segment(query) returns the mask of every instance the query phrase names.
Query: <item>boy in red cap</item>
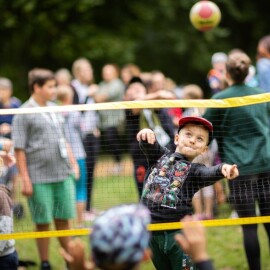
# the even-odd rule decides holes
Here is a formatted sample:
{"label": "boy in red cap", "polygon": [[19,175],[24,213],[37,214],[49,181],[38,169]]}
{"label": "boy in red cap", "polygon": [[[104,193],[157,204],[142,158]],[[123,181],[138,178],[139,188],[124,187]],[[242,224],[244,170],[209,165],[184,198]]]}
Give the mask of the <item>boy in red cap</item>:
{"label": "boy in red cap", "polygon": [[[145,177],[142,198],[142,203],[147,206],[151,213],[152,222],[156,223],[177,222],[185,216],[192,214],[192,199],[194,194],[200,189],[206,186],[211,185],[222,178],[233,179],[239,175],[237,165],[221,164],[207,168],[204,164],[191,163],[197,156],[207,151],[209,142],[210,142],[213,134],[213,128],[212,123],[205,119],[200,117],[184,117],[179,120],[179,128],[174,140],[177,149],[173,153],[164,147],[160,146],[155,134],[151,129],[142,129],[137,135],[140,146],[147,158],[149,167]],[[169,270],[190,269],[195,269],[191,261],[183,252],[174,240],[174,235],[180,230],[154,231],[150,243],[153,254],[153,262],[157,270]]]}

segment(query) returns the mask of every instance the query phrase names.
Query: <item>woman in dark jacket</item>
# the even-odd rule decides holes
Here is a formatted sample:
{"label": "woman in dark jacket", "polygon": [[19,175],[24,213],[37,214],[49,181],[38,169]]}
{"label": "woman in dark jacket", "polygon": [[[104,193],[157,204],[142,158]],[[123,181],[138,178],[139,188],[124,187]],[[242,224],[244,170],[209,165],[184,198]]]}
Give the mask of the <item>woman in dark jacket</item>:
{"label": "woman in dark jacket", "polygon": [[[262,216],[270,216],[270,134],[269,123],[270,107],[268,102],[253,105],[222,109],[208,109],[205,114],[204,117],[213,123],[215,134],[218,144],[220,155],[222,162],[228,163],[237,164],[241,175],[233,181],[229,181],[230,193],[230,201],[236,210],[239,217],[252,217],[256,216],[256,202]],[[251,62],[249,57],[244,52],[234,52],[229,55],[226,67],[227,71],[227,77],[230,87],[213,96],[212,99],[239,98],[250,95],[263,94],[262,90],[252,87],[246,86],[244,82],[248,72]],[[245,250],[250,270],[261,270],[260,255],[260,248],[257,229],[258,229],[258,224],[252,224],[248,225],[242,225]],[[270,239],[270,223],[265,223],[264,225],[269,241]]]}

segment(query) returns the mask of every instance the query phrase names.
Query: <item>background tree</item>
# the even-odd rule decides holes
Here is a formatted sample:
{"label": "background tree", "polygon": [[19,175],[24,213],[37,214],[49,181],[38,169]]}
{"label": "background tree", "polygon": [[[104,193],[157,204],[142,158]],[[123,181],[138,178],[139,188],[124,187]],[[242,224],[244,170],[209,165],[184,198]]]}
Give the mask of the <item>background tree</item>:
{"label": "background tree", "polygon": [[137,63],[144,71],[161,70],[179,84],[188,83],[197,83],[207,90],[205,78],[210,66],[211,55],[218,50],[227,52],[233,48],[240,48],[245,51],[255,60],[257,41],[264,35],[268,34],[270,18],[267,13],[270,6],[270,2],[266,0],[261,0],[259,4],[251,0],[220,0],[214,1],[220,7],[222,14],[222,20],[218,28],[208,32],[203,33],[194,29],[189,20],[189,11],[196,1],[186,0],[127,0],[71,0],[67,1],[57,0],[14,0],[10,1],[0,0],[1,15],[0,32],[1,37],[0,50],[0,75],[9,77],[14,81],[15,95],[23,99],[29,97],[26,84],[28,70],[36,66],[49,68],[55,70],[61,67],[70,68],[73,61],[78,57],[83,56],[91,60],[95,69],[97,81],[100,81],[100,70],[102,65],[107,62],[115,62],[121,65],[130,62]]}

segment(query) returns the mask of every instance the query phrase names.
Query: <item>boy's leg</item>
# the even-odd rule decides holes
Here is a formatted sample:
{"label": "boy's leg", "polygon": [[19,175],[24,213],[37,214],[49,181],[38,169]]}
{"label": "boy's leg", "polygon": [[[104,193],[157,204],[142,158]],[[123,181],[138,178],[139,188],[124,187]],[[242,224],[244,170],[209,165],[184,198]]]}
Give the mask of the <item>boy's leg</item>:
{"label": "boy's leg", "polygon": [[152,261],[156,269],[157,270],[171,270],[170,265],[170,263],[167,255],[165,251],[166,241],[164,232],[160,231],[161,232],[152,232],[152,236],[150,242],[150,247],[153,254],[152,257]]}
{"label": "boy's leg", "polygon": [[[70,229],[70,227],[69,220],[75,217],[76,209],[75,211],[76,206],[75,193],[75,185],[74,181],[72,177],[68,177],[68,178],[61,182],[57,183],[54,187],[54,195],[53,193],[54,199],[54,218],[55,226],[57,230],[66,230]],[[67,249],[67,245],[70,240],[70,237],[60,237],[59,239],[61,246],[65,249]]]}
{"label": "boy's leg", "polygon": [[[49,242],[50,238],[37,238],[36,241],[38,249],[39,256],[41,261],[48,261],[49,259]],[[49,224],[36,224],[36,231],[39,232],[44,231],[48,231],[49,229]]]}
{"label": "boy's leg", "polygon": [[[69,221],[67,220],[62,220],[56,219],[54,220],[55,224],[56,230],[69,230],[70,228]],[[58,239],[60,243],[61,246],[66,250],[67,250],[68,244],[71,238],[69,237],[59,237]]]}
{"label": "boy's leg", "polygon": [[77,222],[76,227],[82,227],[83,223],[83,214],[86,209],[87,191],[86,184],[87,186],[87,174],[86,163],[85,159],[79,159],[77,160],[80,170],[80,177],[76,182],[76,198],[77,218]]}
{"label": "boy's leg", "polygon": [[[36,227],[36,231],[48,231],[50,226],[49,226],[52,220],[52,214],[53,204],[52,191],[51,184],[33,184],[33,194],[28,200],[29,206],[31,213],[32,217]],[[46,262],[47,268],[43,269],[50,269],[48,264],[49,256],[49,238],[38,238],[36,241],[38,249],[40,259],[42,262]]]}
{"label": "boy's leg", "polygon": [[[171,267],[170,269],[175,270],[181,270],[186,268],[182,267],[186,264],[188,256],[187,258],[187,256],[184,258],[184,254],[182,250],[175,240],[174,237],[176,234],[180,233],[180,230],[170,230],[172,231],[167,231],[167,255],[169,259]],[[184,259],[186,260],[184,264],[183,260]]]}
{"label": "boy's leg", "polygon": [[152,233],[152,237],[150,241],[150,247],[153,253],[152,259],[153,263],[157,270],[182,270],[183,258],[183,253],[181,249],[174,239],[174,235],[180,231],[178,230],[176,231],[174,230],[170,231],[166,231],[154,232]]}

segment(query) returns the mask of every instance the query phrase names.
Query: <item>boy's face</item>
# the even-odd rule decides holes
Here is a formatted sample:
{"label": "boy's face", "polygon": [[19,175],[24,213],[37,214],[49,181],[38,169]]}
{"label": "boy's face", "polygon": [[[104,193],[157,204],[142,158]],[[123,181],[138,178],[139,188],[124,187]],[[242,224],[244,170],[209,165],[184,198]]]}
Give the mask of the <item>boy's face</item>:
{"label": "boy's face", "polygon": [[42,86],[38,86],[36,83],[34,86],[34,93],[36,93],[42,100],[47,101],[55,100],[56,96],[56,81],[54,80],[49,80]]}
{"label": "boy's face", "polygon": [[133,83],[128,87],[128,88],[126,92],[126,96],[127,100],[131,100],[142,99],[146,94],[146,89],[141,83],[137,82]]}
{"label": "boy's face", "polygon": [[175,137],[176,152],[178,152],[184,155],[191,162],[194,158],[208,150],[208,146],[207,146],[209,138],[209,133],[203,126],[191,124],[187,124],[180,130],[179,134],[176,134]]}

